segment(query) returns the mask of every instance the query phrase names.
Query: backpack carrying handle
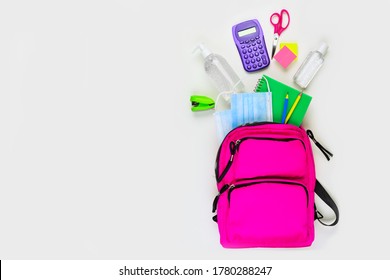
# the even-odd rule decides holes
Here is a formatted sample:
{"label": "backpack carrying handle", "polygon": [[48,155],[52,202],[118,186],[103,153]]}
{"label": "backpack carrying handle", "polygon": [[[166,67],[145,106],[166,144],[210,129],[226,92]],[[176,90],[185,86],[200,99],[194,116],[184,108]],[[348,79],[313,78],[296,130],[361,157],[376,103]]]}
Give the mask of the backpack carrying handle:
{"label": "backpack carrying handle", "polygon": [[316,180],[315,191],[316,194],[332,209],[335,214],[336,217],[332,224],[327,224],[321,221],[323,217],[323,215],[315,208],[315,219],[317,219],[322,225],[329,226],[334,226],[338,223],[339,219],[339,212],[338,208],[336,204],[325,189],[318,180]]}

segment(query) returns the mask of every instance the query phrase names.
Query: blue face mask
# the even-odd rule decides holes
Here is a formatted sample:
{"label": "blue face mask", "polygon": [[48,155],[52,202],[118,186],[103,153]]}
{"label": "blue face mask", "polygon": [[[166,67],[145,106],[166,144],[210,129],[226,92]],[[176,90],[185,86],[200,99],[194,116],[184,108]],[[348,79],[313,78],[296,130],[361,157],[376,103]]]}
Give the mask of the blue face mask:
{"label": "blue face mask", "polygon": [[242,93],[232,94],[231,99],[232,128],[234,128],[244,124],[256,122],[272,121],[272,96],[270,92],[262,92],[260,93]]}
{"label": "blue face mask", "polygon": [[224,138],[232,129],[232,116],[230,108],[229,110],[217,111],[213,114],[214,116],[215,121],[217,130],[217,135],[219,143],[221,143]]}

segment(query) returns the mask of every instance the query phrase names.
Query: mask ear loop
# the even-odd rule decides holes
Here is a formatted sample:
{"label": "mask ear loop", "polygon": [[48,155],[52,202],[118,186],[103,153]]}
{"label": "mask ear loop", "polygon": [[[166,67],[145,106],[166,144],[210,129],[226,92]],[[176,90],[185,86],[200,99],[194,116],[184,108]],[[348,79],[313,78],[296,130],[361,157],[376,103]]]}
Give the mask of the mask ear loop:
{"label": "mask ear loop", "polygon": [[233,86],[234,91],[224,91],[218,94],[218,95],[215,102],[214,110],[217,111],[218,111],[217,105],[218,105],[219,100],[222,95],[228,94],[232,94],[236,92],[236,90],[235,90],[240,83],[243,87],[243,83],[241,79],[239,79]]}
{"label": "mask ear loop", "polygon": [[227,94],[231,94],[236,93],[236,92],[235,88],[236,89],[239,84],[241,84],[243,87],[243,83],[241,79],[239,80],[233,85],[233,89],[235,89],[232,91],[224,91],[218,94],[218,95],[215,102],[215,108],[214,106],[215,111],[218,111],[217,107],[218,103],[219,100],[221,96]]}
{"label": "mask ear loop", "polygon": [[219,100],[222,95],[228,94],[232,94],[234,92],[232,91],[224,91],[220,93],[219,93],[216,99],[214,108],[216,112],[217,111],[218,111],[217,107]]}
{"label": "mask ear loop", "polygon": [[[273,113],[272,108],[273,107],[269,108],[268,114],[269,118],[269,121],[272,121],[273,119]],[[264,76],[263,75],[262,79],[263,77],[266,82],[268,92],[271,93],[271,92],[267,78]],[[270,101],[272,105],[272,95],[270,95],[271,101]]]}
{"label": "mask ear loop", "polygon": [[239,79],[233,86],[234,92],[236,92],[236,89],[239,84],[241,84],[241,87],[244,88],[244,85],[241,79]]}
{"label": "mask ear loop", "polygon": [[266,77],[264,75],[263,77],[266,82],[267,86],[268,93],[269,92],[271,92],[270,89],[268,81]]}

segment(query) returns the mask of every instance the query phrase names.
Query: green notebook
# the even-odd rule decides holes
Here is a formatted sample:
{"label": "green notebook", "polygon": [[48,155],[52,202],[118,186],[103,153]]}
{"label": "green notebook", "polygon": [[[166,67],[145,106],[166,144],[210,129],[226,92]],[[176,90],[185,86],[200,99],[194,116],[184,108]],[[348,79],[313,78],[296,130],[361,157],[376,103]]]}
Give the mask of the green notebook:
{"label": "green notebook", "polygon": [[[267,84],[264,77],[268,80],[270,90],[272,93],[273,121],[281,124],[282,117],[285,98],[288,92],[289,98],[287,114],[292,106],[300,91],[284,84],[263,74],[261,79],[259,79],[256,87],[254,92],[268,92]],[[301,98],[290,118],[288,123],[293,125],[300,126],[306,113],[312,98],[312,97],[304,93],[303,93]]]}

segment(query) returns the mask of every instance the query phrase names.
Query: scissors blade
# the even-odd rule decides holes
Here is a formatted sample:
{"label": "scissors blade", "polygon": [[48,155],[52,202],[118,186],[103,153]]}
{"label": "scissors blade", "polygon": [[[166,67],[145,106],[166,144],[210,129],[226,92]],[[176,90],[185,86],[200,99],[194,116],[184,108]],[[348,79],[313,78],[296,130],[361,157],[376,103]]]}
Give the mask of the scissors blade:
{"label": "scissors blade", "polygon": [[277,44],[278,42],[279,36],[276,32],[274,35],[273,45],[272,48],[272,53],[271,58],[272,60],[276,51]]}

